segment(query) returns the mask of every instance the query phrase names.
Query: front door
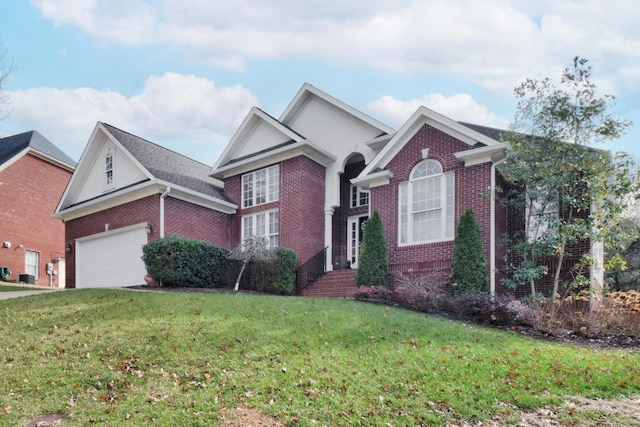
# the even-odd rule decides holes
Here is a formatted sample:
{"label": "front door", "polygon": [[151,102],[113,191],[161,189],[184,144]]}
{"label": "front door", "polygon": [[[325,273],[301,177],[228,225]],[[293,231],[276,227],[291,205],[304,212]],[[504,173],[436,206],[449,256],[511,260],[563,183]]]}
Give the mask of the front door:
{"label": "front door", "polygon": [[347,239],[347,253],[351,268],[354,269],[358,268],[358,261],[364,228],[368,218],[368,216],[353,216],[348,218],[347,231],[348,234]]}

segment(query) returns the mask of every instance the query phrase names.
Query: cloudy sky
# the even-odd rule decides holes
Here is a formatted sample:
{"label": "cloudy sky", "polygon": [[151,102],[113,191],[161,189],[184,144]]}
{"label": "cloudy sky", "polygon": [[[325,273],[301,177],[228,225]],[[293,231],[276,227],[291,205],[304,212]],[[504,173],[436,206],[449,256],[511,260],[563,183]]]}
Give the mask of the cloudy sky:
{"label": "cloudy sky", "polygon": [[631,0],[257,0],[11,0],[0,4],[0,36],[5,52],[1,65],[13,67],[5,86],[10,102],[0,107],[9,116],[0,122],[0,137],[36,129],[77,161],[97,121],[102,121],[212,165],[250,108],[257,105],[277,118],[305,81],[396,129],[422,104],[454,119],[503,128],[514,118],[513,88],[527,77],[556,79],[576,55],[589,58],[600,93],[616,95],[613,115],[636,123],[625,137],[609,149],[627,151],[640,161],[640,59],[640,2]]}

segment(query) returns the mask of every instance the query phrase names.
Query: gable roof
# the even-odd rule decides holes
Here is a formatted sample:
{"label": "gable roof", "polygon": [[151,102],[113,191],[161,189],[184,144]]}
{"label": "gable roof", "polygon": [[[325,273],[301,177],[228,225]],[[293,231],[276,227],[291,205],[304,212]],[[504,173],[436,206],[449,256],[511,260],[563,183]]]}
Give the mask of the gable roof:
{"label": "gable roof", "polygon": [[356,180],[360,182],[371,174],[379,174],[421,128],[425,125],[431,126],[467,144],[473,150],[467,150],[471,152],[482,147],[483,154],[504,151],[508,146],[488,136],[489,132],[480,132],[469,126],[464,125],[453,120],[423,106],[418,108],[378,154],[364,169]]}
{"label": "gable roof", "polygon": [[[376,136],[369,141],[365,141],[366,145],[376,150],[385,143],[389,137],[395,130],[305,82],[278,120],[257,107],[252,108],[214,165],[212,176],[223,178],[267,165],[293,156],[302,155],[307,156],[322,165],[327,166],[337,160],[334,153],[322,146],[309,135],[304,135],[296,124],[296,120],[313,99],[320,100],[330,108],[351,119],[363,127],[374,130]],[[250,153],[242,152],[259,124],[265,124],[283,136],[282,142],[268,147],[261,147]]]}
{"label": "gable roof", "polygon": [[213,197],[226,201],[231,201],[224,192],[220,181],[210,178],[211,167],[207,165],[124,131],[106,123],[101,123],[104,127],[149,173],[153,178],[186,188]]}
{"label": "gable roof", "polygon": [[22,154],[29,152],[36,156],[48,161],[58,166],[71,171],[75,168],[76,162],[57,147],[50,141],[35,130],[3,138],[0,138],[0,167],[9,163],[15,160]]}
{"label": "gable roof", "polygon": [[[109,124],[98,122],[79,161],[79,166],[73,174],[53,216],[65,220],[75,218],[93,213],[147,196],[172,191],[170,196],[226,213],[234,213],[237,206],[225,193],[221,182],[209,176],[212,167],[202,163],[129,133]],[[142,179],[108,192],[96,192],[93,197],[75,201],[91,172],[95,160],[105,139],[112,141],[140,173]]]}
{"label": "gable roof", "polygon": [[308,102],[310,98],[315,97],[319,98],[339,109],[369,125],[380,130],[380,136],[386,134],[393,134],[395,130],[345,103],[321,90],[308,83],[304,83],[303,85],[282,114],[279,121],[287,126],[293,122],[299,113]]}

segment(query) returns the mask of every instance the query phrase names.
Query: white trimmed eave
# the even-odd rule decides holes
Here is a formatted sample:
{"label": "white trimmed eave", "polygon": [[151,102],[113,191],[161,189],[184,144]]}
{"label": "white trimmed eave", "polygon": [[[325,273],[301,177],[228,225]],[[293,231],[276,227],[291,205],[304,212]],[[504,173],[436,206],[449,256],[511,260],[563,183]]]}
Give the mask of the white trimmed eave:
{"label": "white trimmed eave", "polygon": [[30,154],[40,159],[50,163],[56,166],[71,172],[75,171],[75,167],[43,153],[30,147],[25,147],[24,149],[15,155],[4,163],[0,165],[0,171],[4,170],[27,154]]}
{"label": "white trimmed eave", "polygon": [[238,206],[232,203],[199,193],[195,191],[160,180],[144,181],[123,191],[116,191],[97,198],[71,207],[56,211],[51,218],[60,219],[64,222],[86,216],[157,194],[162,194],[167,188],[171,188],[171,197],[225,213],[232,214],[236,212]]}
{"label": "white trimmed eave", "polygon": [[467,167],[488,162],[495,163],[505,158],[507,152],[512,149],[508,143],[500,143],[499,145],[487,146],[455,153],[453,154],[458,160],[463,161],[466,167]]}
{"label": "white trimmed eave", "polygon": [[289,159],[303,155],[323,166],[326,167],[336,161],[336,157],[324,150],[307,141],[300,141],[266,152],[237,161],[218,168],[209,176],[220,179],[223,179],[272,165],[283,161]]}
{"label": "white trimmed eave", "polygon": [[284,140],[288,139],[293,140],[298,142],[304,140],[301,136],[278,121],[257,107],[253,107],[247,115],[225,148],[223,152],[216,161],[213,168],[217,169],[219,165],[229,161],[241,151],[258,125],[263,121],[276,129],[284,135]]}
{"label": "white trimmed eave", "polygon": [[375,158],[363,171],[363,175],[370,174],[373,170],[380,169],[384,169],[387,165],[405,145],[424,125],[428,125],[465,143],[470,146],[480,143],[488,147],[493,146],[500,145],[501,143],[440,114],[421,105],[414,113],[402,126],[398,131],[384,147]]}
{"label": "white trimmed eave", "polygon": [[393,176],[393,172],[386,170],[382,170],[365,176],[359,176],[350,180],[351,183],[360,187],[365,190],[389,184]]}
{"label": "white trimmed eave", "polygon": [[366,145],[377,152],[379,151],[393,138],[394,134],[385,134],[366,142]]}

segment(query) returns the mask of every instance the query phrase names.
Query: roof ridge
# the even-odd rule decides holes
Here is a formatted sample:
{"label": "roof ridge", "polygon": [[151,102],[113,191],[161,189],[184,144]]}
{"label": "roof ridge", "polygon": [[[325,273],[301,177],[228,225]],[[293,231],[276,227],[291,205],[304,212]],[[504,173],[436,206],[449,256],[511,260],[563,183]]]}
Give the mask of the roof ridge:
{"label": "roof ridge", "polygon": [[108,128],[114,129],[137,139],[141,140],[162,150],[175,155],[196,163],[211,169],[211,166],[205,163],[193,158],[180,153],[174,150],[170,149],[141,137],[130,132],[121,129],[108,123],[104,122],[99,122],[103,125]]}

